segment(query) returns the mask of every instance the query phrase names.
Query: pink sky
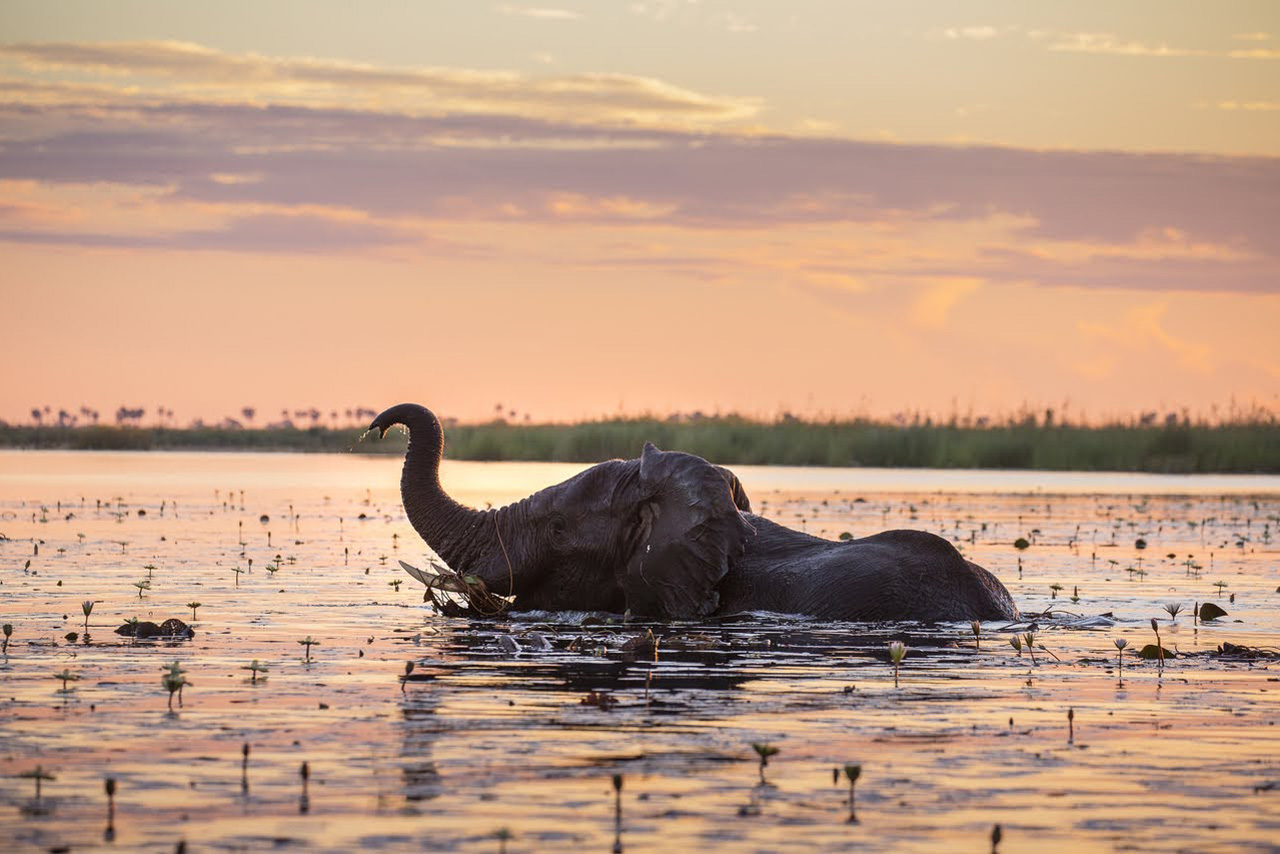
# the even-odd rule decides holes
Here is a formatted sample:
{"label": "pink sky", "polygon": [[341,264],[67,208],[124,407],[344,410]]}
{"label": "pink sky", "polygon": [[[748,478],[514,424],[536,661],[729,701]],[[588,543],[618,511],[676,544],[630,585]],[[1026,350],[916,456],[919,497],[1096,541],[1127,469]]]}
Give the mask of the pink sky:
{"label": "pink sky", "polygon": [[1187,408],[1200,414],[1280,404],[1280,23],[1274,5],[1239,2],[1168,16],[1094,2],[1034,11],[1018,3],[904,7],[701,3],[508,5],[371,3],[360,19],[344,7],[228,3],[203,11],[141,1],[53,16],[42,3],[13,2],[0,11],[0,294],[5,310],[0,419],[26,421],[32,408],[173,408],[178,420],[315,407],[325,412],[414,400],[463,419],[490,417],[497,402],[537,420],[693,410],[777,414],[1007,413],[1025,404],[1099,417]]}

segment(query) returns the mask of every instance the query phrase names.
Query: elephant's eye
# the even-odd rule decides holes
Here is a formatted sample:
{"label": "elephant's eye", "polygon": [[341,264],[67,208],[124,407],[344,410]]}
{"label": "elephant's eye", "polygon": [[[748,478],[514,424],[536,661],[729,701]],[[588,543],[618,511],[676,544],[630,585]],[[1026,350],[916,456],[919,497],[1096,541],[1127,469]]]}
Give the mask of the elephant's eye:
{"label": "elephant's eye", "polygon": [[567,533],[567,526],[565,520],[560,517],[553,517],[548,524],[548,528],[551,538],[555,541],[562,541]]}

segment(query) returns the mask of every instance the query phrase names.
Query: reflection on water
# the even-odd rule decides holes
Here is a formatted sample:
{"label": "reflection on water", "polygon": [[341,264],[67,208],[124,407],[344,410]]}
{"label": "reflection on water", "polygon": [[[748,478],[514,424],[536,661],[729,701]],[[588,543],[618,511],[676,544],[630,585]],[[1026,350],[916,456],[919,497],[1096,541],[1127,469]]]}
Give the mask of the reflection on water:
{"label": "reflection on water", "polygon": [[[396,563],[423,553],[397,502],[398,460],[296,455],[0,454],[0,621],[15,626],[0,675],[0,850],[102,847],[108,811],[102,778],[118,780],[113,830],[119,850],[248,849],[512,851],[989,850],[992,825],[1002,825],[1002,850],[1264,850],[1273,843],[1280,770],[1277,713],[1280,498],[1268,479],[1251,480],[1239,495],[1216,494],[1206,480],[1180,479],[1179,497],[1145,493],[1139,479],[1106,493],[1047,474],[1043,494],[987,493],[969,473],[947,493],[944,481],[874,490],[875,472],[747,470],[743,477],[767,516],[827,537],[899,527],[927,528],[946,537],[1002,577],[1028,615],[1025,623],[933,626],[820,623],[764,613],[699,624],[656,625],[587,614],[523,614],[489,622],[431,615]],[[465,501],[499,503],[560,478],[574,467],[458,465],[448,476]],[[120,637],[111,630],[130,618],[160,622],[173,616],[195,625],[194,639],[161,642]],[[182,707],[167,715],[162,674],[176,658],[191,680]],[[1134,657],[1153,638],[1152,617],[1172,655],[1163,667]],[[839,768],[861,762],[855,825]],[[898,689],[885,651],[891,639],[908,644]],[[1200,626],[1191,608],[1211,600],[1229,614]],[[1032,632],[1036,661],[1009,641]],[[762,770],[753,742],[779,749]],[[1128,642],[1122,679],[1116,668],[1116,637]],[[1219,655],[1224,642],[1247,647],[1253,655]],[[30,771],[48,772],[37,800]],[[95,602],[84,635],[83,601]]]}

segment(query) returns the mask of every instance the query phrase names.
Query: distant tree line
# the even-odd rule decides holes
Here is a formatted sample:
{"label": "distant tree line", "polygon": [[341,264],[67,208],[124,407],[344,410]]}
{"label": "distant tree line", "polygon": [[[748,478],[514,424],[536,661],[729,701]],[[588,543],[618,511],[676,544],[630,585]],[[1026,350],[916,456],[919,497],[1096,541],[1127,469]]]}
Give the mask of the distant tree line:
{"label": "distant tree line", "polygon": [[[1182,473],[1280,473],[1280,423],[1270,414],[1230,423],[1210,424],[1181,417],[1157,419],[1138,417],[1129,422],[1087,427],[1042,417],[979,425],[922,418],[887,422],[863,419],[815,421],[786,416],[766,423],[740,417],[692,413],[661,418],[622,418],[567,424],[514,423],[499,418],[478,425],[446,421],[446,457],[463,460],[592,462],[637,456],[646,441],[727,464],[1131,471]],[[384,441],[362,441],[364,428],[377,412],[353,407],[350,427],[325,427],[307,411],[295,422],[296,412],[282,412],[282,420],[263,427],[222,424],[185,427],[139,426],[131,412],[114,425],[66,424],[0,425],[0,447],[141,450],[200,449],[278,450],[402,454],[406,445],[403,433],[394,430]]]}

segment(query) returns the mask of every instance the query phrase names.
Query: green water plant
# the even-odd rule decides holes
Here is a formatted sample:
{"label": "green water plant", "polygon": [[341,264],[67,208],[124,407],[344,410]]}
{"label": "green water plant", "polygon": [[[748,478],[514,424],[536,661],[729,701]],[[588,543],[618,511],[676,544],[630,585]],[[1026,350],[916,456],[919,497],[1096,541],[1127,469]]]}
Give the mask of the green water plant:
{"label": "green water plant", "polygon": [[1010,645],[1016,650],[1019,657],[1021,657],[1022,653],[1023,643],[1022,636],[1018,634],[1014,634],[1009,638]]}
{"label": "green water plant", "polygon": [[411,660],[405,662],[404,672],[400,679],[402,692],[405,691],[406,684],[415,667],[415,662]]}
{"label": "green water plant", "polygon": [[1028,631],[1023,636],[1024,643],[1031,657],[1033,665],[1039,665],[1035,657],[1035,637],[1034,632]]}
{"label": "green water plant", "polygon": [[[250,664],[244,666],[240,669],[250,670],[251,674],[251,684],[256,684],[259,673],[267,673],[269,669],[266,665],[261,664],[257,659],[253,659]],[[261,677],[265,680],[265,676]]]}
{"label": "green water plant", "polygon": [[1158,662],[1158,666],[1162,671],[1164,660],[1164,649],[1161,641],[1158,622],[1154,617],[1149,621],[1152,629],[1156,636],[1156,655]]}
{"label": "green water plant", "polygon": [[87,635],[88,632],[88,621],[95,604],[93,600],[84,600],[82,603],[82,609],[84,616],[84,630]]}
{"label": "green water plant", "polygon": [[1069,732],[1068,739],[1068,744],[1074,744],[1074,709],[1069,707],[1067,715]]}
{"label": "green water plant", "polygon": [[202,603],[197,601],[186,603],[186,607],[191,609],[193,622],[196,620],[197,609],[201,607]]}
{"label": "green water plant", "polygon": [[901,661],[905,658],[908,648],[904,642],[895,640],[890,642],[888,646],[888,652],[890,660],[894,667],[894,672],[895,688],[899,687],[899,670]]}
{"label": "green water plant", "polygon": [[42,792],[42,782],[47,781],[55,781],[56,777],[43,769],[42,765],[38,764],[35,769],[28,771],[22,772],[17,775],[20,778],[33,779],[35,784],[35,799],[40,800]]}
{"label": "green water plant", "polygon": [[999,845],[1002,839],[1002,831],[1000,823],[994,824],[990,835],[991,843],[991,854],[997,854],[998,845]]}
{"label": "green water plant", "polygon": [[69,693],[75,689],[68,689],[68,682],[77,681],[81,678],[78,674],[73,673],[68,669],[65,668],[61,673],[53,674],[53,678],[61,680],[62,686],[59,693]]}
{"label": "green water plant", "polygon": [[768,763],[769,758],[779,753],[779,748],[767,742],[754,742],[750,745],[759,757],[759,776],[761,785],[765,783],[764,771]]}
{"label": "green water plant", "polygon": [[844,774],[849,783],[849,795],[848,800],[849,814],[848,823],[857,823],[855,807],[855,785],[860,776],[862,768],[861,763],[846,763],[843,767]]}
{"label": "green water plant", "polygon": [[133,586],[138,589],[138,595],[141,600],[143,596],[144,591],[150,590],[151,584],[150,579],[143,579],[133,583]]}
{"label": "green water plant", "polygon": [[311,661],[310,652],[311,647],[320,645],[320,643],[309,636],[301,640],[297,641],[300,645],[304,645],[306,653],[305,660],[308,664]]}
{"label": "green water plant", "polygon": [[114,837],[114,816],[115,812],[114,801],[117,785],[116,779],[112,777],[107,777],[104,781],[104,790],[108,800],[108,819],[106,835],[108,840]]}
{"label": "green water plant", "polygon": [[971,620],[970,625],[971,631],[975,639],[975,648],[980,650],[981,623],[977,620]]}
{"label": "green water plant", "polygon": [[614,843],[612,849],[613,854],[622,854],[623,848],[621,839],[622,821],[622,811],[621,794],[623,786],[623,775],[615,772],[612,776],[612,783],[615,795],[615,821],[614,823],[615,835]]}
{"label": "green water plant", "polygon": [[183,706],[181,692],[190,683],[187,679],[179,661],[175,660],[165,668],[162,678],[162,685],[169,691],[168,704],[169,711],[172,711],[172,706],[175,693],[177,694],[179,706]]}
{"label": "green water plant", "polygon": [[309,812],[309,762],[303,761],[300,767],[300,776],[302,789],[299,804],[299,814],[305,814]]}
{"label": "green water plant", "polygon": [[1182,609],[1182,605],[1179,603],[1168,603],[1163,606],[1167,613],[1169,613],[1171,621],[1176,620],[1178,614]]}
{"label": "green water plant", "polygon": [[7,654],[7,649],[14,629],[12,623],[5,623],[0,629],[2,633],[3,637],[0,641],[0,654]]}

